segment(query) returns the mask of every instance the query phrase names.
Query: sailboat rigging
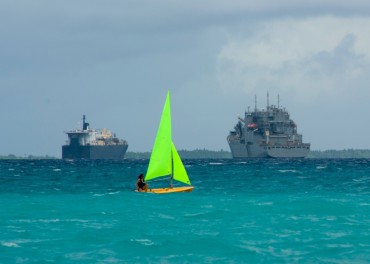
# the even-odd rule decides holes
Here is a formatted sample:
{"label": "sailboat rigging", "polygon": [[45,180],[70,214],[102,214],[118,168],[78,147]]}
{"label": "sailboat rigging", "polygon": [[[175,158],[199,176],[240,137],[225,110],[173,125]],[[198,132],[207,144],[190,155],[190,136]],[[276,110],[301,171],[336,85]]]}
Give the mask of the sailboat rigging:
{"label": "sailboat rigging", "polygon": [[[147,172],[144,179],[147,181],[161,177],[170,176],[170,180],[169,187],[164,188],[148,189],[147,192],[158,193],[185,192],[191,192],[194,188],[191,184],[185,168],[178,153],[172,140],[171,110],[170,107],[170,92],[168,91],[159,126],[150,159]],[[184,187],[173,187],[173,181],[177,181],[189,185]]]}

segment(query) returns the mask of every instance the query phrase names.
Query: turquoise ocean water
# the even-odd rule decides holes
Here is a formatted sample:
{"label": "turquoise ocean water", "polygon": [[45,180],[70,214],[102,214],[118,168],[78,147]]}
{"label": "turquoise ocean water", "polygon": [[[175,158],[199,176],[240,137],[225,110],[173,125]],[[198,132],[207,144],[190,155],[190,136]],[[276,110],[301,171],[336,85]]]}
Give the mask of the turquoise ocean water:
{"label": "turquoise ocean water", "polygon": [[[370,263],[370,160],[319,160],[315,159],[293,160],[256,159],[244,162],[229,160],[188,160],[184,162],[195,190],[191,193],[161,195],[137,193],[133,191],[137,175],[146,171],[148,161],[92,162],[76,162],[57,160],[0,160],[0,263]],[[153,182],[152,186],[168,182]]]}

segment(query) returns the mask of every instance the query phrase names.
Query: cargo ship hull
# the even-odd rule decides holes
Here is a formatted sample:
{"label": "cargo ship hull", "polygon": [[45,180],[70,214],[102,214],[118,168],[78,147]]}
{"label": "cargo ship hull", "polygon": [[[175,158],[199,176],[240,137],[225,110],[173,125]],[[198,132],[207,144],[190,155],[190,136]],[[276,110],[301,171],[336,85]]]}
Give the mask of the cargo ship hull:
{"label": "cargo ship hull", "polygon": [[62,159],[88,159],[95,160],[99,159],[110,160],[119,160],[123,159],[126,152],[128,148],[128,144],[126,140],[120,139],[113,133],[105,128],[101,130],[93,129],[89,127],[89,123],[86,122],[86,118],[84,114],[83,119],[83,124],[81,129],[77,129],[66,132],[68,139],[65,145],[62,146]]}
{"label": "cargo ship hull", "polygon": [[94,159],[92,160],[101,159],[119,160],[124,159],[124,157],[128,147],[127,145],[104,146],[73,146],[63,145],[62,148],[62,158],[65,159]]}

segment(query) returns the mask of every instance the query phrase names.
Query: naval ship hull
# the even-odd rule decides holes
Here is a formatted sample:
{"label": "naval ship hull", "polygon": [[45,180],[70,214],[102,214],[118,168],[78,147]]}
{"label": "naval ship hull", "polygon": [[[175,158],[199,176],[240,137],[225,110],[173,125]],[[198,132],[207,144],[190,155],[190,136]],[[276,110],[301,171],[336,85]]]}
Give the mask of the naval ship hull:
{"label": "naval ship hull", "polygon": [[283,146],[279,147],[275,146],[261,146],[254,144],[244,144],[236,142],[235,143],[229,142],[229,144],[233,159],[234,158],[292,158],[305,158],[309,153],[311,149],[307,146],[291,146],[293,147]]}
{"label": "naval ship hull", "polygon": [[119,160],[123,159],[129,145],[121,145],[101,146],[97,145],[91,146],[79,146],[64,145],[62,148],[62,159],[90,159],[97,160],[95,159],[115,160]]}
{"label": "naval ship hull", "polygon": [[280,108],[280,100],[278,96],[278,106],[269,104],[269,95],[267,92],[267,108],[259,110],[257,107],[257,100],[255,96],[255,108],[253,112],[248,109],[245,113],[244,118],[238,116],[238,121],[233,130],[229,132],[227,139],[233,158],[237,158],[241,159],[248,158],[304,158],[310,153],[310,143],[303,143],[302,134],[297,133],[297,125],[290,117],[288,111],[284,108]]}
{"label": "naval ship hull", "polygon": [[310,151],[309,147],[303,146],[295,146],[293,147],[286,146],[282,147],[268,147],[267,150],[267,154],[269,157],[276,158],[302,158],[306,157],[309,153]]}

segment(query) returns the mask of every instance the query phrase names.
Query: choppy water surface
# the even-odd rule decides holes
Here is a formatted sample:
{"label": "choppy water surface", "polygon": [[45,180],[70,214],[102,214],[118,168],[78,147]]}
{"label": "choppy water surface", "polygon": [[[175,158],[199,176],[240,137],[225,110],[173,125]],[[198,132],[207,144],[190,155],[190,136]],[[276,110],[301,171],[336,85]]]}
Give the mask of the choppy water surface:
{"label": "choppy water surface", "polygon": [[[97,162],[77,162],[57,160],[0,160],[0,263],[368,263],[370,256],[370,160],[259,160],[247,161],[217,160],[187,160],[185,164],[195,190],[191,193],[161,195],[137,193],[133,191],[137,175],[146,171],[147,161]],[[155,181],[152,186],[168,183]]]}

